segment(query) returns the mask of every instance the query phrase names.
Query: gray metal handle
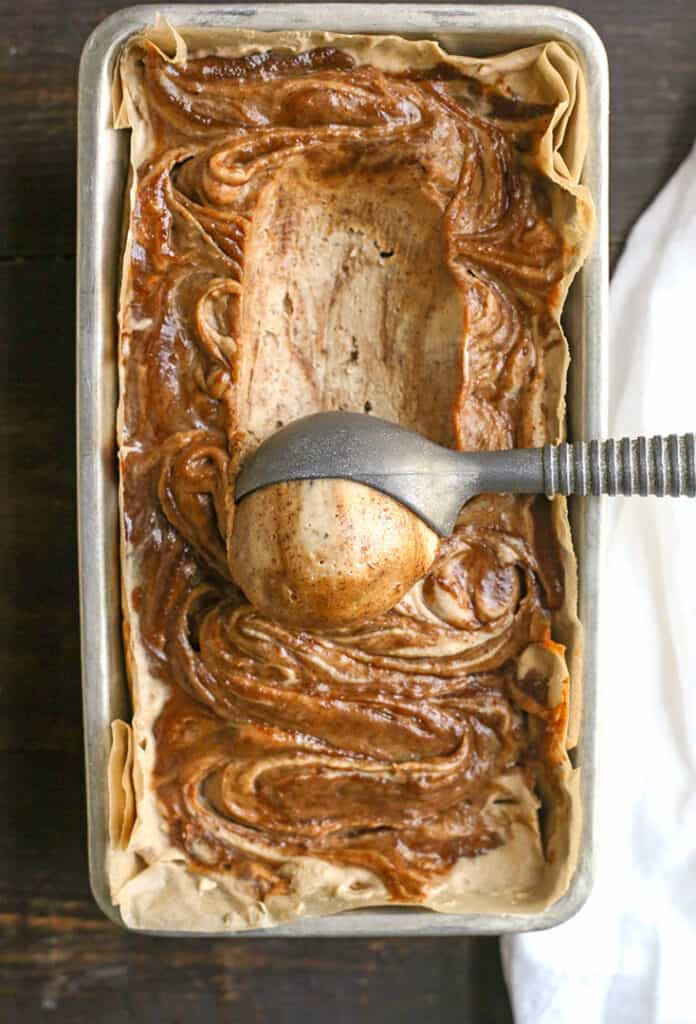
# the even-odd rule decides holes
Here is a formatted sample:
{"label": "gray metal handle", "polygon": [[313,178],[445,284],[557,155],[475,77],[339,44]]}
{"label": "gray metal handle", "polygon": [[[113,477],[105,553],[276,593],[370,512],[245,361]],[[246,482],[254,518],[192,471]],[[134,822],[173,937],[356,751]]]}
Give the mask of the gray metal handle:
{"label": "gray metal handle", "polygon": [[695,434],[690,433],[679,436],[624,438],[617,440],[565,443],[556,446],[548,445],[541,449],[543,468],[543,490],[546,494],[613,495],[696,496],[696,455]]}

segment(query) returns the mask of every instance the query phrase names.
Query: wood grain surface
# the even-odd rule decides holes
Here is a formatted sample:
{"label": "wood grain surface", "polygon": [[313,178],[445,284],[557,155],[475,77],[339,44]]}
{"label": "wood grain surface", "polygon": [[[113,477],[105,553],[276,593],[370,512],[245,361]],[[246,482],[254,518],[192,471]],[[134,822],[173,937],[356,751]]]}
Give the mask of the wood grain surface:
{"label": "wood grain surface", "polygon": [[[76,569],[74,436],[74,265],[76,75],[80,49],[89,31],[118,4],[94,0],[2,0],[0,139],[0,457],[2,543],[0,547],[0,1018],[6,1024],[33,1024],[38,1021],[169,1024],[195,1022],[416,1022],[431,1021],[504,1024],[511,1019],[494,939],[336,940],[159,940],[126,934],[103,918],[90,897],[86,867]],[[575,8],[596,26],[606,43],[612,75],[611,245],[616,258],[632,222],[691,147],[696,128],[696,3],[692,0],[578,0]]]}

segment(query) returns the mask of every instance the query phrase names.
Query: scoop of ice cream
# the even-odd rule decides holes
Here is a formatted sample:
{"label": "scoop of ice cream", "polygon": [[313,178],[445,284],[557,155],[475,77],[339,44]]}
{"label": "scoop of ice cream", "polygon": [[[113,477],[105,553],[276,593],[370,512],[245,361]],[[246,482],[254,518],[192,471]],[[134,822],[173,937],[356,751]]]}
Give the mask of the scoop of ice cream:
{"label": "scoop of ice cream", "polygon": [[332,629],[375,617],[392,607],[430,567],[438,550],[438,536],[418,517],[395,500],[365,485],[343,480],[323,479],[311,481],[292,481],[263,488],[246,497],[236,509],[229,549],[229,563],[232,576],[249,601],[264,614],[287,624],[312,629]]}

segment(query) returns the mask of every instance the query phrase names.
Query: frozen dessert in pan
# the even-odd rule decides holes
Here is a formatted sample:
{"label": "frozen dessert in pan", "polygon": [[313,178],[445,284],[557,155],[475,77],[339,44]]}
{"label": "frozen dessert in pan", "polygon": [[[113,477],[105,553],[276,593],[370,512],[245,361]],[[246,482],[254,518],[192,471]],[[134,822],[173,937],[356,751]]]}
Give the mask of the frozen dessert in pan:
{"label": "frozen dessert in pan", "polygon": [[[450,56],[434,42],[323,33],[177,30],[161,21],[123,50],[115,90],[117,126],[133,131],[119,323],[121,520],[124,633],[133,715],[113,725],[109,874],[113,898],[129,926],[148,929],[235,931],[358,907],[404,904],[451,912],[523,912],[548,906],[564,892],[575,867],[579,828],[578,778],[567,755],[576,738],[580,683],[575,571],[564,501],[532,496],[482,495],[464,506],[451,539],[440,539],[409,511],[363,485],[332,481],[298,483],[234,507],[234,481],[242,463],[273,431],[303,415],[332,408],[374,413],[458,449],[536,446],[562,439],[568,347],[558,322],[568,287],[585,254],[592,227],[592,201],[580,181],[586,142],[584,82],[569,47],[554,42],[487,59]],[[309,596],[301,608],[280,599],[271,573]],[[302,541],[287,563],[282,526],[300,522]],[[355,570],[336,581],[347,549]]]}

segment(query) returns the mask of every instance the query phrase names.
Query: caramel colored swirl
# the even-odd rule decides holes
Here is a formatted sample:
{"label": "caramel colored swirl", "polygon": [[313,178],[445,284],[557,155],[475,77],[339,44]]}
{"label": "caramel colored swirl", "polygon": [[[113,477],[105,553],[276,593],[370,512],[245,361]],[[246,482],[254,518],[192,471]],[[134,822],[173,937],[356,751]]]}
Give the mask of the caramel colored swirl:
{"label": "caramel colored swirl", "polygon": [[282,861],[288,857],[313,856],[373,870],[398,901],[417,901],[424,885],[458,861],[501,845],[517,813],[506,782],[513,776],[534,787],[534,762],[557,756],[564,725],[557,692],[525,652],[549,652],[548,679],[555,670],[550,615],[564,597],[561,562],[545,498],[483,496],[469,503],[429,571],[389,613],[336,632],[292,630],[254,611],[231,581],[229,567],[234,478],[243,458],[271,432],[299,415],[335,407],[375,412],[458,448],[528,446],[555,439],[565,347],[556,319],[558,290],[570,257],[553,225],[548,185],[535,168],[535,150],[552,114],[549,107],[529,106],[442,67],[421,75],[388,75],[329,48],[296,55],[265,53],[242,58],[200,57],[178,67],[143,43],[138,54],[153,142],[140,168],[131,225],[130,291],[120,334],[124,381],[121,463],[126,537],[141,582],[133,594],[140,634],[154,670],[171,688],[156,727],[157,793],[172,839],[199,870],[228,870],[256,882],[260,896],[283,887]]}

